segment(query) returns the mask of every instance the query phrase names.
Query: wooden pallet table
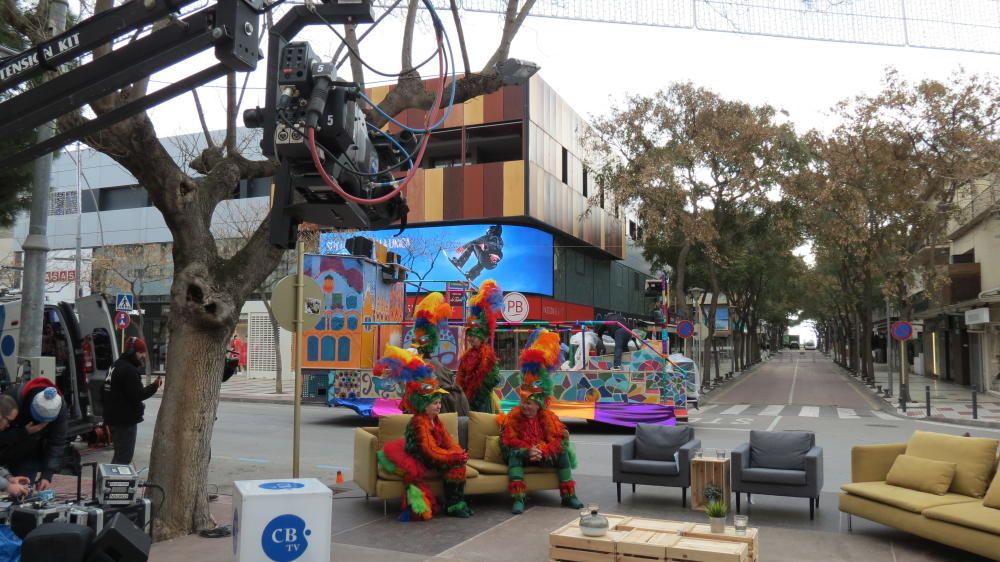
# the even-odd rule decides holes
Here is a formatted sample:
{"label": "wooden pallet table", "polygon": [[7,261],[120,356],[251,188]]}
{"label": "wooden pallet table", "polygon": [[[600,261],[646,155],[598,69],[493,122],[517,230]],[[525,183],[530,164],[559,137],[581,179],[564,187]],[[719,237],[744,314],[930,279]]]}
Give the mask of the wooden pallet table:
{"label": "wooden pallet table", "polygon": [[582,534],[577,521],[573,521],[550,533],[549,559],[554,562],[755,562],[759,553],[757,529],[749,528],[746,535],[737,535],[731,526],[722,534],[711,533],[709,526],[694,523],[610,515],[606,515],[612,526],[604,537],[587,537]]}
{"label": "wooden pallet table", "polygon": [[721,488],[723,493],[722,498],[728,508],[731,497],[731,462],[729,457],[720,459],[714,457],[691,458],[691,510],[705,511],[704,489],[709,485],[713,484]]}
{"label": "wooden pallet table", "polygon": [[754,528],[748,528],[745,534],[737,534],[735,528],[731,526],[727,526],[724,533],[712,533],[708,524],[692,524],[692,528],[684,532],[683,534],[690,537],[699,538],[706,538],[716,540],[737,542],[747,544],[748,548],[748,562],[757,562],[759,554],[758,529]]}

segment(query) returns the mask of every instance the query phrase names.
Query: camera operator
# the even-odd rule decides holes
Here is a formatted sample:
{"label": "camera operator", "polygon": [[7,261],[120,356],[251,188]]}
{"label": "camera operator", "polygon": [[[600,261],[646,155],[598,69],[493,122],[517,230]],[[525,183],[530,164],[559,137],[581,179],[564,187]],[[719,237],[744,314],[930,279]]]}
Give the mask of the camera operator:
{"label": "camera operator", "polygon": [[4,423],[10,424],[0,438],[0,466],[7,467],[12,474],[22,477],[35,484],[38,491],[44,491],[50,487],[53,474],[62,467],[67,437],[68,415],[66,406],[60,393],[51,381],[43,377],[38,377],[13,388],[8,394],[16,403],[16,414],[6,417]]}

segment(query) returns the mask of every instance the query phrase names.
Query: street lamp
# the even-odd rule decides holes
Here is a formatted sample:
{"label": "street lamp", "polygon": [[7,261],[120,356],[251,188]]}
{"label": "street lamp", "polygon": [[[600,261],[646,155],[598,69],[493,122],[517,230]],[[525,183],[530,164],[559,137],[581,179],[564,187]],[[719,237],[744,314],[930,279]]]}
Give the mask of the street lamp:
{"label": "street lamp", "polygon": [[525,83],[541,68],[536,63],[519,59],[510,58],[504,61],[498,62],[495,67],[502,80],[505,85],[520,85]]}

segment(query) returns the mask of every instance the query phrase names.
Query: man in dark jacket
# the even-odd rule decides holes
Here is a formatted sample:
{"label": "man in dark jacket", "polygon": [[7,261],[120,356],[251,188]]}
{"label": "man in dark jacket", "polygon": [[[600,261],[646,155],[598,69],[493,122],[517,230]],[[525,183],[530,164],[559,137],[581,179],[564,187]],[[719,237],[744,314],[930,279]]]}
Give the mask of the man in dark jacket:
{"label": "man in dark jacket", "polygon": [[161,381],[159,377],[151,384],[143,387],[140,369],[144,364],[148,352],[146,342],[140,338],[132,337],[126,340],[125,351],[111,367],[103,385],[104,422],[110,427],[114,446],[113,464],[131,464],[133,458],[138,424],[143,421],[144,407],[143,401],[154,395],[159,388]]}
{"label": "man in dark jacket", "polygon": [[503,256],[503,250],[502,225],[494,225],[488,228],[487,233],[467,243],[456,251],[460,252],[458,257],[448,258],[461,271],[471,256],[475,255],[477,262],[472,268],[464,273],[469,280],[473,281],[486,269],[492,270],[496,268]]}
{"label": "man in dark jacket", "polygon": [[13,475],[27,478],[32,483],[36,483],[36,490],[43,491],[50,487],[53,474],[61,469],[67,440],[68,412],[61,395],[53,382],[43,377],[38,377],[11,389],[9,394],[18,404],[18,415],[0,437],[0,465],[8,468]]}

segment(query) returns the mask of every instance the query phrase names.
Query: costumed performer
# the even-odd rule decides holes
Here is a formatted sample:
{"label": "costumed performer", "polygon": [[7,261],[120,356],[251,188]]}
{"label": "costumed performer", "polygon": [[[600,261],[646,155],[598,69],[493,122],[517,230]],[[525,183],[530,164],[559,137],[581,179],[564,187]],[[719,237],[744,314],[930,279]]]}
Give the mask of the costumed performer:
{"label": "costumed performer", "polygon": [[377,461],[383,469],[402,478],[405,486],[402,501],[403,512],[399,520],[429,520],[435,511],[440,511],[440,506],[424,480],[429,470],[438,470],[443,477],[445,511],[451,516],[465,518],[473,515],[464,498],[468,454],[450,435],[439,418],[443,397],[448,393],[439,388],[429,365],[414,353],[389,345],[386,349],[386,354],[376,365],[374,372],[378,375],[387,374],[405,386],[401,407],[405,413],[413,414],[405,430],[404,437],[386,443],[377,454]]}
{"label": "costumed performer", "polygon": [[504,300],[502,291],[493,280],[486,280],[481,285],[478,293],[469,301],[470,311],[465,336],[467,348],[460,360],[456,378],[458,386],[464,391],[469,403],[470,410],[488,413],[497,413],[495,389],[501,381],[498,359],[491,343],[496,330],[497,316]]}
{"label": "costumed performer", "polygon": [[443,365],[435,356],[438,349],[441,333],[447,331],[452,310],[441,293],[433,291],[418,303],[414,311],[413,344],[423,359],[431,368],[440,388],[446,391],[447,395],[442,398],[441,413],[457,412],[460,416],[467,416],[469,411],[468,399],[456,383],[454,373]]}
{"label": "costumed performer", "polygon": [[560,335],[540,328],[530,336],[527,347],[520,356],[520,367],[523,377],[523,383],[518,389],[520,405],[512,409],[503,419],[501,429],[501,448],[507,461],[510,492],[513,498],[512,513],[521,514],[525,508],[526,486],[524,482],[524,466],[529,465],[554,466],[558,469],[559,487],[563,506],[578,509],[584,506],[577,496],[571,471],[576,465],[575,451],[570,443],[568,430],[555,413],[548,409],[551,401],[552,385],[550,370],[561,363]]}

